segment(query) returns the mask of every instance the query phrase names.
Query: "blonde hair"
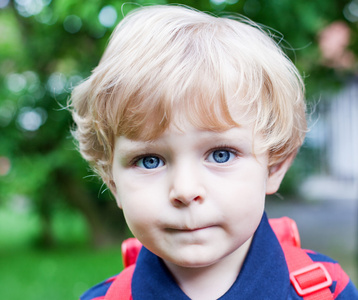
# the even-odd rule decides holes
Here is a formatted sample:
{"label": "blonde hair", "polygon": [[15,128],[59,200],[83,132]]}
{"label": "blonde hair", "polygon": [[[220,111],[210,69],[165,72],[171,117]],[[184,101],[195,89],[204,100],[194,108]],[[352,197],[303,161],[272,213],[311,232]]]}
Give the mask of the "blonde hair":
{"label": "blonde hair", "polygon": [[84,158],[88,160],[107,184],[111,179],[111,169],[115,138],[120,135],[131,139],[150,140],[160,136],[168,127],[175,116],[189,120],[193,125],[210,130],[223,130],[239,125],[229,112],[236,107],[244,108],[254,125],[255,131],[263,133],[265,141],[264,149],[270,152],[270,166],[278,164],[291,155],[295,154],[303,142],[306,130],[304,94],[304,86],[298,71],[276,43],[257,25],[245,19],[220,18],[191,9],[177,6],[150,6],[135,10],[124,18],[118,25],[100,62],[90,77],[73,90],[71,101],[73,117],[76,124],[75,136],[79,143],[79,149]]}

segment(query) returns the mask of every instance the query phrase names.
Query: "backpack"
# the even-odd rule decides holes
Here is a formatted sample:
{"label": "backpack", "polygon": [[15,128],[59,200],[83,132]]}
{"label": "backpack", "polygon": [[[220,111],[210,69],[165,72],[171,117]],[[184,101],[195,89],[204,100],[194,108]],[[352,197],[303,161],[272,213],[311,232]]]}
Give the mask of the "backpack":
{"label": "backpack", "polygon": [[[295,221],[287,217],[283,217],[276,219],[270,219],[269,222],[279,241],[284,253],[286,260],[290,276],[290,281],[297,293],[305,300],[333,300],[333,296],[329,288],[332,284],[332,280],[327,270],[322,263],[313,262],[306,252],[301,249],[299,233]],[[124,266],[124,270],[119,274],[112,284],[104,298],[106,300],[132,300],[131,291],[131,282],[137,257],[142,246],[140,242],[134,238],[129,238],[122,243],[122,253]]]}

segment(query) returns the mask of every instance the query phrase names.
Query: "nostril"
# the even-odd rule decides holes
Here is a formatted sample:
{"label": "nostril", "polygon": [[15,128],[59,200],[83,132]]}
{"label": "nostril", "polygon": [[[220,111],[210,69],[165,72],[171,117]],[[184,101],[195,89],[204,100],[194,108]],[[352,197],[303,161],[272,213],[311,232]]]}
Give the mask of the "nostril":
{"label": "nostril", "polygon": [[178,199],[174,199],[173,204],[174,202],[174,206],[178,207],[183,205],[182,201],[181,201]]}
{"label": "nostril", "polygon": [[174,202],[172,202],[174,206],[178,207],[185,206],[189,206],[192,201],[196,201],[197,202],[202,200],[202,198],[199,194],[199,196],[193,197],[189,197],[175,198],[171,200]]}

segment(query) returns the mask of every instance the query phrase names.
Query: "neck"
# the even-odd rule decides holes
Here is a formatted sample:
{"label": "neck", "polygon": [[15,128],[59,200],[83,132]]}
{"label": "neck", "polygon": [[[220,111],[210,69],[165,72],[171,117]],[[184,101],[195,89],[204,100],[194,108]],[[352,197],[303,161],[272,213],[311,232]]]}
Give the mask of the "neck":
{"label": "neck", "polygon": [[184,267],[176,265],[166,261],[164,261],[166,265],[176,280],[179,286],[188,297],[193,300],[211,300],[218,299],[228,291],[235,281],[240,271],[250,246],[252,238],[251,238],[238,249],[229,255],[216,262],[211,265],[203,267]]}

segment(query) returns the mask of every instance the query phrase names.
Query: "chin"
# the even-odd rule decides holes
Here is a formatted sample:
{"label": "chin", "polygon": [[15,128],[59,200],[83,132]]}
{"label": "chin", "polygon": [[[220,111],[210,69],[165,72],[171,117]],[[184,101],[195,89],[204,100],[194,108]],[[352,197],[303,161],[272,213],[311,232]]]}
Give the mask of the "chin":
{"label": "chin", "polygon": [[216,256],[215,258],[209,255],[205,256],[201,253],[196,253],[195,255],[191,254],[192,255],[187,255],[181,256],[179,255],[172,259],[170,257],[166,260],[175,265],[186,268],[198,268],[207,267],[216,263],[219,260]]}

